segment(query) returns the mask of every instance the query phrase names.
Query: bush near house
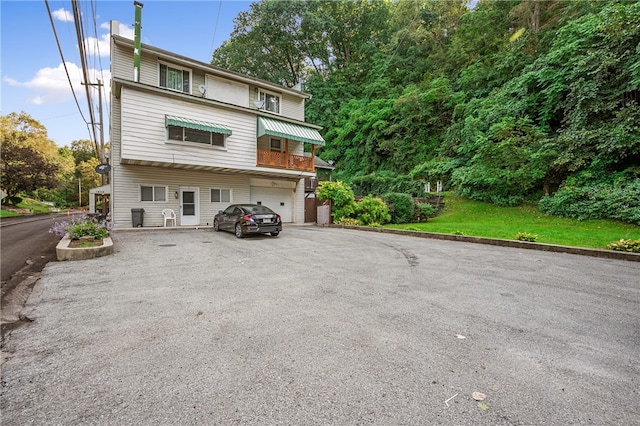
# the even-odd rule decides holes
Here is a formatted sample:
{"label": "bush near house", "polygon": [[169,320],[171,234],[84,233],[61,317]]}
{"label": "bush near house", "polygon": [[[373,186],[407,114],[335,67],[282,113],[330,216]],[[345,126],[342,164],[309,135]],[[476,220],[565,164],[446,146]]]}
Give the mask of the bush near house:
{"label": "bush near house", "polygon": [[358,202],[356,203],[355,210],[355,214],[358,221],[361,225],[384,224],[391,221],[391,217],[388,206],[381,198],[377,197],[368,196],[363,198]]}
{"label": "bush near house", "polygon": [[411,195],[403,193],[386,193],[383,197],[390,205],[391,223],[398,224],[412,222],[414,215],[414,203]]}
{"label": "bush near house", "polygon": [[331,213],[334,223],[345,217],[351,217],[355,211],[355,198],[352,189],[346,184],[340,181],[331,182],[331,181],[320,182],[316,190],[316,194],[319,199],[326,199],[331,200]]}

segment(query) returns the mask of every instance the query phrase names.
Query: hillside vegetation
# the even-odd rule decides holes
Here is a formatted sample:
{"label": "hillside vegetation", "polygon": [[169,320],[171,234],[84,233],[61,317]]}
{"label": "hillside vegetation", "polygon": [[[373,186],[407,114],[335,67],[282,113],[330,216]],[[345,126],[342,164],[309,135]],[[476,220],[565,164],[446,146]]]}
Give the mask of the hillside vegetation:
{"label": "hillside vegetation", "polygon": [[313,95],[306,108],[307,121],[324,126],[323,135],[327,142],[319,156],[336,163],[335,178],[353,185],[356,195],[379,195],[389,192],[404,192],[421,197],[425,182],[443,182],[444,187],[466,197],[509,207],[532,201],[545,213],[583,219],[610,218],[639,225],[640,217],[640,2],[554,0],[504,1],[480,0],[472,11],[465,0],[427,1],[263,1],[253,5],[234,20],[235,26],[231,39],[216,50],[211,63],[292,87],[297,86]]}
{"label": "hillside vegetation", "polygon": [[389,227],[422,231],[515,240],[519,234],[533,235],[535,242],[589,248],[605,248],[611,243],[621,240],[640,240],[640,230],[637,226],[604,219],[581,220],[544,215],[534,206],[526,204],[516,207],[505,207],[483,202],[470,200],[450,194],[445,196],[446,205],[441,214],[434,218],[430,218],[427,222],[399,225],[385,225]]}

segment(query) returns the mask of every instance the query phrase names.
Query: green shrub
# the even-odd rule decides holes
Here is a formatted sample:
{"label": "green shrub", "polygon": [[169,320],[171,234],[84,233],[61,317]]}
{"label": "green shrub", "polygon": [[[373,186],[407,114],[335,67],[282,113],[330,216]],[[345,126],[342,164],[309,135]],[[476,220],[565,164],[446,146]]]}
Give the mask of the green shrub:
{"label": "green shrub", "polygon": [[640,225],[640,179],[636,179],[616,184],[605,184],[597,183],[578,186],[563,186],[554,196],[545,196],[539,203],[539,209],[545,214],[571,217],[580,220],[607,218]]}
{"label": "green shrub", "polygon": [[360,226],[360,223],[358,219],[346,217],[343,217],[333,223],[340,225],[356,226]]}
{"label": "green shrub", "polygon": [[356,217],[362,225],[369,225],[373,223],[381,224],[390,222],[391,218],[388,207],[382,198],[368,196],[356,203],[355,212]]}
{"label": "green shrub", "polygon": [[407,223],[411,222],[414,216],[414,204],[411,195],[403,193],[386,193],[383,198],[393,207],[390,208],[391,218],[391,222],[395,224]]}
{"label": "green shrub", "polygon": [[332,201],[331,213],[334,223],[338,223],[339,220],[345,217],[350,217],[355,211],[355,198],[352,189],[344,183],[340,181],[330,182],[332,181],[321,181],[316,191],[317,197],[321,199],[327,199]]}
{"label": "green shrub", "polygon": [[13,196],[8,199],[10,203],[11,204],[15,206],[16,206],[22,202],[23,200],[23,198],[18,196]]}
{"label": "green shrub", "polygon": [[515,237],[516,240],[523,241],[533,242],[537,241],[538,237],[538,235],[537,234],[533,234],[526,232],[519,232]]}
{"label": "green shrub", "polygon": [[437,213],[437,208],[431,204],[425,203],[417,203],[416,210],[419,216],[419,220],[422,221],[427,221],[428,218],[433,216]]}
{"label": "green shrub", "polygon": [[640,253],[640,239],[635,240],[627,239],[629,240],[621,239],[621,240],[611,243],[607,245],[607,249],[611,250],[629,252],[636,253]]}

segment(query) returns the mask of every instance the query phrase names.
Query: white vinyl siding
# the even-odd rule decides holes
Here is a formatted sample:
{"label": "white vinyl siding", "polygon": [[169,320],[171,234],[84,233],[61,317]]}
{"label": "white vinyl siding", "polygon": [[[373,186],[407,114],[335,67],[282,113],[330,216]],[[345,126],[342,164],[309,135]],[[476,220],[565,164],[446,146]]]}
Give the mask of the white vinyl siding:
{"label": "white vinyl siding", "polygon": [[294,96],[285,93],[281,95],[281,107],[280,114],[284,117],[286,117],[301,121],[305,121],[304,112],[305,106],[305,102],[303,98],[298,97]]}
{"label": "white vinyl siding", "polygon": [[[256,167],[256,118],[252,114],[217,108],[207,108],[202,105],[155,95],[151,93],[134,91],[123,87],[121,98],[123,112],[122,117],[122,159],[178,164],[189,166],[203,166],[227,168],[251,169]],[[165,126],[165,114],[222,124],[232,130],[232,134],[226,138],[226,150],[213,150],[195,143],[185,144],[173,143],[167,139],[167,130]]]}
{"label": "white vinyl siding", "polygon": [[249,107],[249,85],[222,78],[206,75],[205,80],[206,92],[204,96],[209,99],[213,99],[219,101],[243,107]]}
{"label": "white vinyl siding", "polygon": [[[210,203],[210,188],[226,188],[232,192],[233,202],[240,203],[246,203],[250,202],[249,175],[235,174],[204,173],[200,171],[131,165],[123,165],[113,169],[113,177],[112,184],[117,197],[112,205],[112,216],[116,228],[132,228],[131,208],[141,208],[145,210],[143,220],[144,227],[158,227],[163,226],[162,208],[171,208],[179,215],[179,199],[175,199],[175,193],[179,191],[181,187],[199,187],[200,210],[199,214],[201,226],[211,226],[213,217],[219,210],[227,207],[229,203]],[[162,203],[139,202],[139,185],[154,185],[158,182],[167,182],[168,202]]]}

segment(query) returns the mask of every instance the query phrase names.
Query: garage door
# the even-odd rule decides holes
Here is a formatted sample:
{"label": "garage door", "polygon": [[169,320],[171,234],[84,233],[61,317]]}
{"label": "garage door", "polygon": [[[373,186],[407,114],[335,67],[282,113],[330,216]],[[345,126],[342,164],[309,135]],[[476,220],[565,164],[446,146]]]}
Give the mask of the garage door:
{"label": "garage door", "polygon": [[256,187],[252,186],[250,198],[251,203],[264,205],[270,208],[281,216],[283,222],[293,222],[293,208],[294,204],[293,199],[293,193],[292,189]]}

